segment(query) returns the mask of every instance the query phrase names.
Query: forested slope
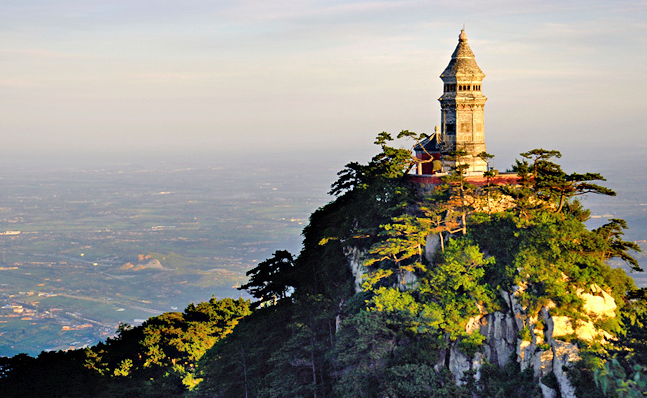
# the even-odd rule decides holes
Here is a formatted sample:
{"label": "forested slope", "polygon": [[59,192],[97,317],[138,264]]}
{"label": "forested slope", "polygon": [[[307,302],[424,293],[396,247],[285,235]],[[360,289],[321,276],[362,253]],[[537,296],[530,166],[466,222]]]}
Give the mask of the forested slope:
{"label": "forested slope", "polygon": [[[337,198],[314,213],[304,233],[304,247],[296,259],[281,251],[252,271],[247,289],[257,298],[255,314],[241,322],[233,334],[215,345],[200,361],[198,373],[203,380],[189,396],[324,397],[391,397],[541,395],[602,396],[615,393],[616,384],[637,376],[622,390],[639,391],[643,382],[644,350],[641,330],[645,307],[644,294],[621,269],[610,268],[605,261],[616,256],[641,271],[629,252],[639,247],[621,239],[625,221],[615,219],[592,232],[583,225],[590,215],[576,198],[586,193],[615,195],[596,181],[605,180],[597,173],[565,173],[553,159],[560,157],[557,151],[535,150],[523,154],[512,169],[521,177],[518,185],[477,187],[470,185],[460,164],[444,185],[425,193],[406,175],[415,162],[409,150],[390,147],[391,136],[383,132],[376,140],[383,150],[367,165],[348,163],[330,192]],[[616,354],[625,374],[602,365]],[[404,131],[400,136],[420,140],[420,136]],[[591,305],[602,300],[608,306],[602,309]],[[448,154],[461,159],[462,153]],[[361,276],[361,287],[354,283]]]}
{"label": "forested slope", "polygon": [[7,397],[151,397],[176,397],[196,385],[194,376],[196,362],[215,342],[230,333],[240,318],[250,313],[249,300],[225,298],[219,301],[214,298],[208,302],[190,305],[182,312],[171,312],[150,318],[142,325],[134,328],[123,324],[118,331],[117,336],[90,348],[69,351],[43,352],[36,358],[21,354],[11,358],[0,358],[0,397]]}
{"label": "forested slope", "polygon": [[[188,307],[183,314],[172,313],[153,318],[139,328],[121,330],[118,338],[84,351],[44,354],[37,359],[21,357],[5,360],[0,377],[0,388],[40,389],[49,384],[42,375],[35,377],[33,370],[55,356],[45,376],[67,382],[60,368],[79,369],[69,376],[70,392],[48,396],[100,396],[79,392],[89,380],[96,392],[116,396],[259,397],[363,397],[640,396],[645,389],[646,343],[643,325],[647,318],[646,296],[621,269],[608,266],[608,259],[621,258],[636,271],[641,271],[630,253],[639,247],[622,239],[625,221],[614,219],[594,231],[584,225],[590,214],[577,199],[582,194],[615,194],[596,182],[605,180],[597,173],[565,173],[555,161],[560,152],[539,149],[524,153],[512,168],[519,175],[519,184],[494,186],[495,171],[486,173],[488,184],[478,187],[471,185],[460,162],[462,152],[447,154],[459,160],[457,169],[431,191],[422,189],[407,173],[416,164],[409,149],[393,148],[390,135],[382,132],[376,140],[382,151],[367,164],[349,163],[330,190],[335,199],[313,213],[303,233],[303,250],[296,255],[280,250],[248,273],[249,281],[244,287],[256,300],[250,304],[242,300],[221,300]],[[399,137],[418,142],[424,137],[404,130]]]}

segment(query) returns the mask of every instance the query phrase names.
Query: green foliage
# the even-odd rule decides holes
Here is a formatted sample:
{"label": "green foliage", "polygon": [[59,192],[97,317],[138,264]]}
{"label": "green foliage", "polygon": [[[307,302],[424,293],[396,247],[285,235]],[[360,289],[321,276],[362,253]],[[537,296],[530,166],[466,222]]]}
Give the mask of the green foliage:
{"label": "green foliage", "polygon": [[616,219],[610,219],[608,223],[593,231],[596,234],[607,243],[604,251],[602,255],[604,259],[611,258],[619,258],[631,266],[632,271],[643,271],[640,267],[636,259],[631,256],[627,253],[630,250],[640,252],[641,250],[639,246],[635,243],[622,240],[621,236],[625,234],[622,231],[627,228],[626,220]]}
{"label": "green foliage", "polygon": [[[522,286],[518,299],[532,313],[552,302],[556,306],[552,311],[578,319],[582,303],[577,291],[590,292],[594,283],[612,295],[621,308],[626,293],[635,290],[629,278],[621,271],[611,269],[604,261],[614,256],[633,264],[628,252],[637,248],[620,238],[626,225],[616,221],[591,232],[583,224],[590,215],[575,198],[587,192],[612,195],[612,191],[590,182],[603,179],[599,174],[567,174],[551,159],[562,156],[557,151],[535,150],[523,154],[515,167],[521,178],[520,185],[497,188],[490,184],[481,189],[470,185],[464,174],[463,153],[449,154],[457,160],[456,172],[425,198],[407,179],[407,173],[415,163],[410,150],[391,147],[392,135],[382,132],[375,141],[383,150],[367,164],[348,163],[330,190],[336,199],[313,213],[304,232],[303,248],[297,259],[280,260],[278,254],[252,271],[249,285],[258,299],[279,304],[260,308],[240,323],[235,332],[215,344],[200,360],[199,371],[192,377],[204,379],[188,395],[194,397],[229,397],[233,396],[288,397],[316,396],[357,397],[396,396],[400,397],[441,396],[473,397],[542,396],[531,369],[522,373],[514,360],[503,369],[486,364],[478,384],[468,373],[463,386],[458,387],[448,369],[435,370],[442,353],[455,346],[470,357],[480,350],[485,337],[477,332],[467,333],[469,320],[506,306],[498,292]],[[354,295],[347,259],[365,256],[366,276],[362,292]],[[424,250],[429,234],[438,234],[440,246],[434,259],[425,259]],[[507,210],[492,212],[491,197],[510,197],[511,205]],[[623,311],[638,322],[646,311],[629,301]],[[411,138],[418,144],[424,136],[403,130],[397,138]],[[526,327],[519,333],[522,339],[531,340],[531,331]],[[581,368],[581,375],[592,378],[591,368]],[[417,277],[416,283],[403,283],[410,274]],[[285,272],[272,272],[289,263]],[[618,330],[619,322],[608,329]],[[283,299],[290,290],[290,300]]]}
{"label": "green foliage", "polygon": [[532,341],[532,334],[530,330],[527,326],[525,326],[519,331],[519,335],[518,337],[523,341],[528,341],[528,342]]}
{"label": "green foliage", "polygon": [[250,281],[237,289],[242,290],[246,290],[254,297],[259,300],[253,304],[253,308],[266,304],[275,304],[280,300],[286,299],[293,288],[295,284],[294,276],[292,272],[294,265],[294,259],[288,251],[282,250],[274,252],[273,257],[262,262],[245,274],[250,277]]}
{"label": "green foliage", "polygon": [[233,397],[258,396],[265,383],[264,377],[273,369],[269,362],[273,352],[280,348],[286,336],[291,335],[287,326],[290,320],[291,311],[288,305],[280,305],[261,308],[247,317],[243,318],[233,333],[217,343],[199,360],[196,377],[203,379],[194,390],[186,395],[193,397]]}
{"label": "green foliage", "polygon": [[496,259],[496,263],[491,266],[486,266],[486,279],[491,286],[506,289],[510,289],[514,283],[515,277],[518,271],[514,267],[515,257],[519,253],[522,242],[520,236],[523,231],[519,224],[519,220],[515,215],[510,212],[500,212],[490,215],[479,213],[475,214],[472,218],[472,226],[469,233],[469,237],[481,247],[487,248],[487,253]]}
{"label": "green foliage", "polygon": [[604,398],[605,396],[602,392],[596,385],[594,381],[594,375],[595,369],[602,368],[604,361],[604,352],[598,349],[590,349],[586,348],[580,351],[581,360],[573,364],[568,368],[567,375],[569,380],[576,390],[575,393],[578,398]]}
{"label": "green foliage", "polygon": [[439,305],[433,302],[417,302],[413,295],[407,292],[402,292],[397,289],[383,287],[377,290],[371,300],[367,301],[368,305],[367,310],[381,312],[389,314],[390,318],[397,320],[398,328],[402,331],[408,331],[415,335],[426,334],[435,334],[441,326],[443,313]]}
{"label": "green foliage", "polygon": [[114,376],[128,376],[131,374],[131,370],[133,365],[132,359],[127,358],[125,359],[119,363],[118,367],[114,369]]}
{"label": "green foliage", "polygon": [[278,350],[274,351],[269,359],[270,371],[265,378],[265,387],[260,391],[259,397],[274,398],[312,396],[319,394],[324,394],[330,383],[327,364],[325,358],[325,353],[330,350],[333,343],[333,325],[330,318],[330,314],[334,309],[329,301],[321,296],[307,296],[302,298],[294,304],[294,315],[288,325],[289,336]]}
{"label": "green foliage", "polygon": [[[387,146],[392,139],[388,133],[381,133],[375,141],[383,150],[367,164],[350,163],[341,171],[330,192],[338,198],[311,214],[309,225],[303,231],[303,249],[296,259],[287,261],[279,252],[250,272],[251,280],[245,287],[262,302],[272,302],[278,297],[276,306],[261,308],[239,326],[234,334],[215,346],[200,363],[199,377],[204,379],[192,393],[196,396],[241,396],[288,397],[330,392],[333,383],[334,365],[323,356],[335,343],[335,315],[340,311],[339,304],[352,296],[352,281],[346,263],[349,248],[366,249],[379,239],[380,225],[393,225],[392,218],[402,216],[418,193],[404,177],[413,164],[410,151]],[[246,378],[230,377],[231,372],[241,373],[242,368]],[[402,132],[401,137],[423,137],[409,132]],[[394,225],[393,230],[406,235],[405,231]],[[277,270],[287,263],[286,272]],[[362,302],[353,311],[361,311]],[[290,300],[283,299],[290,290]]]}
{"label": "green foliage", "polygon": [[396,332],[385,322],[388,317],[385,313],[374,311],[363,311],[345,320],[337,337],[336,343],[331,354],[335,369],[344,369],[338,375],[338,380],[335,386],[335,393],[340,397],[370,397],[375,395],[378,390],[379,382],[383,371],[396,347]]}
{"label": "green foliage", "polygon": [[402,292],[396,289],[382,287],[375,292],[375,294],[369,302],[370,304],[369,310],[389,313],[393,313],[397,312],[409,315],[413,315],[417,314],[420,308],[420,304],[416,302],[412,295],[406,292]]}
{"label": "green foliage", "polygon": [[477,384],[479,392],[478,395],[482,398],[496,398],[515,397],[542,398],[543,395],[536,379],[534,378],[533,369],[529,367],[523,371],[520,370],[520,366],[515,360],[510,360],[503,368],[487,363],[481,367],[481,378]]}
{"label": "green foliage", "polygon": [[473,357],[480,348],[484,341],[485,341],[485,337],[479,331],[475,331],[461,338],[458,343],[458,349],[469,357]]}
{"label": "green foliage", "polygon": [[36,359],[25,354],[20,354],[10,358],[0,358],[0,393],[3,398],[40,398],[44,396],[59,397],[71,396],[76,397],[87,397],[100,396],[102,389],[102,381],[100,376],[91,372],[83,367],[84,355],[82,350],[64,352],[60,351],[56,352],[42,352]]}
{"label": "green foliage", "polygon": [[624,301],[624,296],[634,288],[632,280],[621,270],[609,267],[604,261],[611,257],[618,257],[631,263],[635,260],[628,254],[629,250],[639,249],[634,244],[620,240],[623,223],[614,221],[594,231],[588,231],[583,223],[586,219],[579,202],[567,202],[561,214],[556,213],[552,208],[537,206],[533,209],[526,208],[524,213],[519,213],[517,208],[488,216],[476,214],[472,219],[472,226],[469,236],[482,247],[486,247],[488,253],[497,259],[497,266],[487,269],[487,281],[492,285],[509,289],[514,285],[526,287],[520,296],[522,305],[529,307],[531,313],[537,311],[550,300],[558,306],[557,311],[577,318],[581,302],[577,295],[577,288],[589,292],[591,284],[596,284],[611,294],[620,307]]}
{"label": "green foliage", "polygon": [[536,350],[539,351],[547,351],[551,350],[551,348],[550,344],[546,343],[540,343],[542,344],[538,344]]}
{"label": "green foliage", "polygon": [[[410,151],[391,147],[386,144],[392,140],[389,134],[382,132],[375,141],[383,150],[367,164],[349,163],[339,174],[339,179],[332,185],[331,194],[338,196],[335,200],[314,212],[310,218],[310,222],[303,230],[304,241],[302,250],[295,262],[294,271],[298,286],[295,290],[296,295],[301,291],[343,299],[347,299],[352,293],[352,285],[348,269],[345,265],[349,250],[363,251],[369,249],[374,243],[383,240],[377,236],[380,232],[387,233],[381,226],[396,224],[393,218],[406,215],[406,209],[418,199],[419,193],[405,175],[413,163]],[[403,131],[404,135],[411,134]]]}
{"label": "green foliage", "polygon": [[592,193],[615,196],[615,192],[605,187],[590,182],[604,179],[599,173],[574,173],[568,174],[563,171],[561,166],[551,161],[552,158],[561,158],[561,152],[553,150],[535,149],[520,155],[527,160],[517,161],[513,169],[521,178],[521,183],[519,187],[506,187],[504,191],[515,199],[516,208],[521,216],[528,218],[532,210],[547,209],[559,213],[564,209],[570,199],[583,194]]}
{"label": "green foliage", "polygon": [[646,289],[636,289],[629,292],[626,304],[622,307],[620,321],[622,328],[615,341],[604,346],[604,349],[589,347],[582,352],[583,359],[568,371],[569,378],[576,387],[578,397],[593,398],[612,396],[631,396],[637,386],[632,384],[644,379],[647,365],[647,336],[645,325],[647,318],[647,296]]}
{"label": "green foliage", "polygon": [[[208,302],[203,302],[196,305],[192,303],[182,313],[172,312],[148,319],[143,325],[137,328],[124,328],[120,330],[118,339],[109,341],[104,346],[100,346],[107,354],[108,368],[113,368],[114,376],[130,376],[136,379],[147,380],[147,385],[155,386],[160,385],[181,391],[186,387],[193,388],[198,381],[193,376],[197,362],[214,343],[230,333],[240,318],[249,314],[249,301],[228,299],[218,300],[213,298]],[[93,356],[93,350],[87,350],[88,358]],[[132,347],[135,341],[139,347]]]}
{"label": "green foliage", "polygon": [[[407,272],[422,272],[426,270],[424,255],[426,237],[431,233],[431,224],[429,219],[404,214],[393,218],[391,223],[380,225],[381,231],[377,236],[383,238],[370,248],[368,258],[364,261],[364,266],[369,267],[379,264],[380,273],[379,278],[368,278],[365,288],[372,289],[376,282],[393,275],[397,277],[395,282],[404,287],[405,283],[404,278]],[[390,278],[385,281],[393,283]]]}
{"label": "green foliage", "polygon": [[442,309],[442,327],[449,335],[452,340],[462,337],[467,337],[465,327],[468,319],[480,313],[479,307],[494,309],[496,305],[494,297],[496,292],[485,282],[485,268],[496,261],[493,257],[485,257],[478,247],[466,239],[451,240],[434,265],[429,267],[428,271],[420,281],[420,292],[425,301],[434,302]]}
{"label": "green foliage", "polygon": [[[375,144],[380,146],[382,151],[371,160],[366,166],[353,162],[347,164],[345,168],[338,173],[339,178],[332,186],[330,193],[336,196],[342,196],[347,193],[358,192],[366,190],[374,191],[377,204],[388,203],[392,199],[389,192],[409,171],[416,161],[409,149],[391,147],[387,144],[394,140],[389,133],[383,132],[376,137]],[[399,134],[397,138],[414,137],[415,133],[404,131]],[[416,137],[420,140],[425,136],[421,135]],[[395,192],[401,195],[406,192]]]}
{"label": "green foliage", "polygon": [[623,333],[619,334],[618,339],[615,345],[617,348],[611,351],[619,358],[627,358],[623,361],[631,365],[636,364],[647,365],[647,288],[631,290],[626,298],[628,303],[622,308],[622,324],[624,327]]}
{"label": "green foliage", "polygon": [[0,385],[3,397],[29,397],[58,396],[93,397],[134,396],[149,397],[169,397],[181,395],[185,391],[194,387],[200,381],[194,377],[195,367],[201,356],[217,341],[229,333],[242,317],[249,314],[249,301],[241,299],[235,300],[229,298],[218,300],[212,298],[209,302],[189,305],[183,313],[173,312],[151,318],[142,325],[134,328],[125,324],[119,326],[117,337],[83,350],[43,353],[36,359],[20,356],[7,359]]}
{"label": "green foliage", "polygon": [[457,386],[454,381],[451,373],[445,370],[437,373],[430,365],[424,364],[407,364],[405,365],[397,365],[386,369],[381,391],[391,396],[402,398],[416,398],[420,397],[439,398],[449,397],[466,398],[472,397],[472,393],[468,386]]}
{"label": "green foliage", "polygon": [[647,393],[647,366],[634,365],[630,372],[627,373],[616,358],[606,362],[602,368],[596,370],[594,376],[595,383],[607,397],[628,398],[633,398],[644,397]]}
{"label": "green foliage", "polygon": [[433,368],[425,364],[407,364],[405,365],[399,365],[388,368],[385,372],[385,383],[388,387],[385,393],[391,396],[416,398],[417,397],[433,397],[437,391],[432,386],[434,379],[438,378]]}
{"label": "green foliage", "polygon": [[415,309],[421,307],[411,302],[411,297],[399,299],[392,288],[390,293],[384,292],[390,298],[381,300],[396,301],[401,303],[382,307],[383,311],[378,311],[376,307],[369,311],[363,311],[345,320],[338,334],[337,342],[330,355],[338,378],[334,388],[335,397],[371,397],[380,396],[386,392],[393,396],[409,397],[426,396],[433,397],[456,396],[470,397],[468,388],[456,387],[450,373],[445,371],[437,372],[432,368],[437,358],[435,353],[440,348],[442,343],[435,334],[436,329],[402,328],[402,324],[414,324],[419,316],[414,310],[401,306],[405,303],[410,303]]}
{"label": "green foliage", "polygon": [[[476,187],[468,182],[466,178],[466,173],[470,166],[465,161],[468,154],[465,150],[461,149],[444,155],[447,159],[456,161],[453,172],[443,178],[445,185],[441,186],[440,190],[445,191],[446,199],[441,205],[437,203],[435,207],[440,206],[441,210],[446,210],[445,230],[451,234],[460,231],[464,236],[467,232],[467,218],[473,209],[471,201],[476,194]],[[450,225],[455,225],[460,228],[452,230]]]}

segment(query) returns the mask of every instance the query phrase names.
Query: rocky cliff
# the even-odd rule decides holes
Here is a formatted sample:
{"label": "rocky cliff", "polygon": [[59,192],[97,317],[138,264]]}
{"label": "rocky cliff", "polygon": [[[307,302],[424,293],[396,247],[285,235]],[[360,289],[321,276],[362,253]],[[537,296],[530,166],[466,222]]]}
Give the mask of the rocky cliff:
{"label": "rocky cliff", "polygon": [[[562,398],[575,397],[575,390],[566,375],[565,369],[580,359],[578,349],[575,344],[562,340],[575,338],[588,341],[610,337],[607,333],[594,326],[593,320],[615,316],[615,303],[612,297],[594,285],[591,290],[598,290],[600,296],[584,293],[580,295],[584,302],[587,321],[580,321],[577,327],[573,328],[574,321],[565,316],[556,316],[551,314],[551,305],[542,308],[539,316],[531,316],[516,300],[516,292],[501,292],[502,297],[509,305],[506,310],[482,315],[467,322],[468,333],[478,329],[486,338],[481,351],[470,358],[454,347],[448,350],[450,368],[458,383],[467,370],[475,370],[478,379],[480,367],[484,361],[503,367],[509,361],[513,360],[519,363],[522,371],[531,367],[538,380],[545,398],[557,397],[557,388]],[[552,373],[555,377],[557,386],[543,379]],[[530,333],[521,333],[525,330]]]}
{"label": "rocky cliff", "polygon": [[[595,325],[616,316],[616,304],[612,296],[594,283],[590,288],[590,294],[578,289],[578,296],[583,302],[582,311],[576,320],[568,316],[554,314],[555,304],[550,302],[534,315],[521,305],[517,298],[523,291],[522,287],[516,286],[510,291],[501,290],[499,294],[506,304],[505,308],[491,313],[482,310],[480,315],[469,320],[466,326],[466,333],[478,331],[486,338],[480,350],[470,357],[462,352],[456,343],[440,353],[437,369],[447,366],[453,375],[457,383],[461,384],[467,372],[474,372],[475,378],[479,379],[481,366],[487,362],[503,368],[509,361],[517,361],[522,371],[528,368],[532,369],[545,398],[575,398],[575,391],[566,374],[566,369],[580,359],[579,350],[576,344],[569,342],[575,339],[590,342],[613,338],[610,334]],[[363,264],[365,254],[356,248],[347,252],[350,269],[354,279],[356,292],[362,291],[362,282],[365,271]],[[439,235],[429,235],[424,254],[431,262],[435,252],[441,248]],[[415,286],[415,277],[411,272],[407,277],[407,285],[411,287]]]}

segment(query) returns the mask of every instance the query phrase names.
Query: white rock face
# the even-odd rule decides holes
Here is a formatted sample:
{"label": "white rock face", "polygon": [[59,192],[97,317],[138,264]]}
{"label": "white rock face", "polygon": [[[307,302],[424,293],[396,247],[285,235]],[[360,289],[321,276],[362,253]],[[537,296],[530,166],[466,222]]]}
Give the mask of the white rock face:
{"label": "white rock face", "polygon": [[553,331],[552,336],[557,337],[575,334],[579,339],[584,340],[591,341],[602,338],[609,339],[613,337],[605,331],[598,329],[593,322],[615,317],[615,311],[617,307],[613,297],[596,285],[592,285],[591,290],[594,294],[578,292],[578,296],[583,299],[583,313],[587,315],[589,320],[580,321],[574,329],[573,322],[566,316],[552,316],[553,326]]}
{"label": "white rock face", "polygon": [[575,345],[561,341],[553,341],[552,347],[553,351],[553,357],[552,370],[555,375],[560,389],[561,397],[566,398],[575,398],[575,389],[571,384],[566,375],[563,369],[564,367],[569,365],[580,359],[579,351]]}
{"label": "white rock face", "polygon": [[455,377],[455,382],[459,385],[463,384],[462,378],[465,372],[472,370],[476,371],[475,377],[476,381],[480,379],[480,369],[484,362],[484,356],[480,353],[476,353],[473,358],[470,358],[464,354],[454,345],[449,352],[450,357],[449,360],[449,369]]}
{"label": "white rock face", "polygon": [[[354,280],[355,293],[358,293],[362,291],[362,285],[364,281],[364,277],[366,273],[366,269],[364,263],[366,253],[354,247],[345,250],[345,254],[349,262],[349,268],[353,276]],[[400,283],[393,285],[402,291],[413,289],[417,286],[417,276],[412,272],[406,271],[401,277]]]}
{"label": "white rock face", "polygon": [[[535,376],[540,380],[552,372],[555,376],[559,391],[554,390],[540,382],[540,387],[545,398],[553,398],[559,396],[566,398],[575,398],[575,389],[571,384],[564,369],[580,359],[579,352],[576,345],[555,338],[563,335],[575,333],[578,338],[599,338],[606,334],[596,328],[592,321],[585,322],[574,330],[567,327],[571,321],[566,316],[551,316],[551,310],[555,305],[549,305],[541,309],[539,316],[529,316],[515,298],[515,294],[523,289],[514,289],[515,293],[500,292],[509,306],[509,310],[485,314],[469,320],[466,326],[466,332],[472,332],[477,324],[479,330],[486,338],[482,348],[482,355],[477,354],[474,358],[468,358],[454,346],[444,353],[450,358],[443,358],[443,363],[447,363],[457,382],[461,380],[466,371],[473,370],[478,371],[484,360],[502,367],[510,360],[517,360],[522,370],[532,367]],[[603,319],[610,316],[615,316],[615,303],[610,295],[596,291],[596,295],[579,295],[584,299],[586,311],[591,319]],[[530,331],[530,341],[522,340],[519,331],[525,327]]]}
{"label": "white rock face", "polygon": [[615,317],[615,311],[617,307],[612,296],[595,284],[590,286],[593,294],[585,293],[580,293],[580,297],[584,300],[583,311],[589,315],[592,319],[607,318],[611,318]]}
{"label": "white rock face", "polygon": [[427,260],[432,261],[433,258],[435,253],[440,247],[440,236],[437,234],[432,234],[427,236],[426,240],[425,251],[425,256]]}
{"label": "white rock face", "polygon": [[349,267],[352,274],[354,278],[355,284],[355,292],[358,293],[362,291],[363,278],[365,274],[365,269],[363,264],[364,258],[364,253],[355,247],[346,250],[345,254],[349,261]]}
{"label": "white rock face", "polygon": [[408,272],[405,272],[402,279],[402,283],[400,286],[400,290],[403,291],[407,290],[414,289],[417,287],[417,281],[418,279],[416,275],[412,272],[406,271]]}
{"label": "white rock face", "polygon": [[539,383],[542,393],[544,398],[557,398],[557,391],[549,387],[542,383]]}
{"label": "white rock face", "polygon": [[480,333],[486,337],[483,347],[483,353],[490,363],[497,364],[502,368],[510,359],[512,354],[517,354],[518,337],[518,333],[515,320],[510,313],[495,312],[484,316],[480,318]]}
{"label": "white rock face", "polygon": [[[517,297],[524,289],[523,285],[514,287],[511,292],[501,291],[500,295],[507,304],[508,309],[487,314],[483,308],[479,308],[481,315],[470,319],[466,326],[467,334],[477,330],[486,338],[481,351],[470,358],[459,350],[456,344],[440,353],[440,359],[435,369],[447,366],[454,376],[455,381],[461,385],[465,372],[473,370],[477,380],[480,379],[480,368],[485,361],[503,367],[511,360],[516,360],[520,365],[521,371],[531,367],[539,380],[553,372],[557,381],[559,392],[539,382],[544,398],[555,398],[559,395],[563,398],[575,398],[575,389],[570,383],[563,369],[581,359],[576,345],[555,339],[563,336],[574,335],[583,340],[590,340],[612,337],[607,333],[598,329],[593,322],[615,317],[616,304],[613,298],[597,285],[591,285],[590,293],[578,292],[579,297],[583,300],[583,313],[589,319],[580,321],[574,329],[571,320],[565,316],[555,316],[550,313],[555,307],[554,303],[550,303],[537,314],[528,314],[525,308],[518,302]],[[356,292],[360,292],[365,270],[363,263],[365,253],[355,248],[347,250],[350,269],[354,277]],[[436,235],[429,235],[424,254],[430,261],[440,247],[440,238]],[[412,273],[404,276],[403,289],[414,287],[416,282],[416,276]],[[525,328],[529,331],[530,340],[522,340],[519,332]]]}

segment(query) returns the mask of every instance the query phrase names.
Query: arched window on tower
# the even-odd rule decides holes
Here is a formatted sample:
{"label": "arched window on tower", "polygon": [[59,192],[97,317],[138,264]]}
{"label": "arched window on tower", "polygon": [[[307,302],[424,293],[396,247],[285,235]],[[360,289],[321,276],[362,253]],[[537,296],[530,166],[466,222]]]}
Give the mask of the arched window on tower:
{"label": "arched window on tower", "polygon": [[445,84],[444,87],[444,91],[447,92],[451,92],[456,91],[456,84]]}

